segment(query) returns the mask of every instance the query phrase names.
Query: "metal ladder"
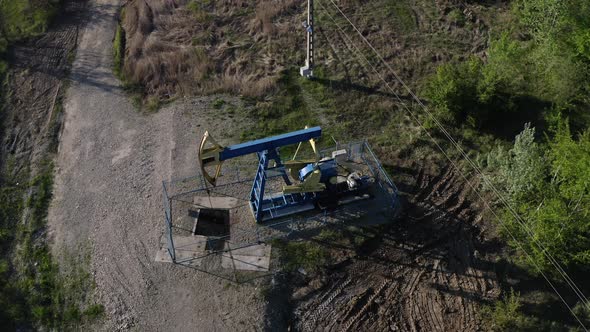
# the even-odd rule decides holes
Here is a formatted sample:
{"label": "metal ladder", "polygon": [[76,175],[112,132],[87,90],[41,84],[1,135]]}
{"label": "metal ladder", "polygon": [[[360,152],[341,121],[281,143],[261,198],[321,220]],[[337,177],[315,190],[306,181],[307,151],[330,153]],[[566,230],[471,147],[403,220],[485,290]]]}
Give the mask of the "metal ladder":
{"label": "metal ladder", "polygon": [[254,181],[251,193],[251,199],[252,207],[256,222],[261,222],[264,210],[262,206],[263,202],[264,190],[266,179],[265,172],[267,168],[268,164],[268,160],[266,152],[262,152],[258,153],[259,163],[258,167]]}

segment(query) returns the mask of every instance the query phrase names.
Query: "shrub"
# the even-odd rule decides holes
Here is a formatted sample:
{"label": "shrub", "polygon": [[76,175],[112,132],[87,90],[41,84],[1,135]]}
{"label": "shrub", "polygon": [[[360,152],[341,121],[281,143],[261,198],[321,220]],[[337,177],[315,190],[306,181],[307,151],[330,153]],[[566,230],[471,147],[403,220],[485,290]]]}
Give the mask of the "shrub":
{"label": "shrub", "polygon": [[436,73],[426,85],[423,94],[430,102],[432,108],[438,118],[444,122],[461,121],[472,115],[481,120],[482,115],[476,116],[475,113],[481,113],[486,110],[478,106],[478,100],[477,87],[482,75],[482,61],[476,57],[472,57],[468,61],[454,64],[445,64],[438,67]]}
{"label": "shrub", "polygon": [[124,62],[125,52],[125,33],[121,25],[117,25],[115,37],[113,43],[113,47],[114,67],[113,69],[115,74],[119,79],[123,80],[123,70],[122,72]]}
{"label": "shrub", "polygon": [[222,98],[216,98],[212,104],[213,108],[217,109],[221,109],[225,104],[225,100],[221,99]]}
{"label": "shrub", "polygon": [[523,315],[520,310],[521,306],[520,294],[511,290],[503,299],[498,301],[491,307],[484,307],[482,311],[483,316],[493,331],[520,331],[531,330],[534,325],[534,321],[531,319]]}

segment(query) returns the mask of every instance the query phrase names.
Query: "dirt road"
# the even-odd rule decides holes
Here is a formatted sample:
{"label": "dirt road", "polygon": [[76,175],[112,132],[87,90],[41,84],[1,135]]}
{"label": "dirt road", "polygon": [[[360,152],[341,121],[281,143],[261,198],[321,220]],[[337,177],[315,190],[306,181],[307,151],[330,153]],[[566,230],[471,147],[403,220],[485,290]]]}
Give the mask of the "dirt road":
{"label": "dirt road", "polygon": [[[80,32],[78,52],[73,65],[71,77],[72,83],[66,94],[65,111],[65,124],[61,135],[58,155],[54,198],[49,213],[49,224],[54,253],[75,252],[83,245],[91,248],[91,270],[96,282],[97,300],[105,305],[107,320],[103,330],[127,329],[134,327],[141,331],[175,330],[180,331],[253,330],[261,328],[264,303],[254,285],[230,286],[222,279],[182,267],[153,262],[163,228],[161,201],[161,181],[172,177],[190,174],[195,168],[196,140],[201,128],[216,128],[208,109],[210,98],[180,101],[152,115],[143,115],[135,110],[112,73],[112,46],[119,0],[91,0],[88,6],[87,24]],[[225,126],[232,126],[232,119],[224,119]]]}

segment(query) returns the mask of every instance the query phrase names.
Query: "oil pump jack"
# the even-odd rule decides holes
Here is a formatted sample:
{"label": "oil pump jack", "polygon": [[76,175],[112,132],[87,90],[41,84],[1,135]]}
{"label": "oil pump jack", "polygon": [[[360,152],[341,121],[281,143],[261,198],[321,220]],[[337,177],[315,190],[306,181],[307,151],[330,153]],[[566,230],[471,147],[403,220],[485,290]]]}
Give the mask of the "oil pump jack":
{"label": "oil pump jack", "polygon": [[[314,127],[225,147],[217,143],[209,132],[205,133],[200,143],[199,154],[200,166],[203,176],[211,185],[215,186],[220,175],[224,161],[251,154],[256,154],[258,158],[258,164],[250,195],[250,208],[257,223],[314,209],[330,209],[346,203],[369,198],[367,190],[375,181],[371,176],[353,168],[345,162],[346,150],[334,151],[330,157],[320,158],[316,145],[316,141],[321,135],[321,127]],[[270,195],[266,195],[266,184],[270,173],[283,177],[284,184],[281,191]],[[292,160],[282,161],[279,149],[285,146],[299,144]],[[315,156],[310,159],[297,159],[297,155],[304,142],[309,142]],[[270,160],[274,162],[271,167]]]}

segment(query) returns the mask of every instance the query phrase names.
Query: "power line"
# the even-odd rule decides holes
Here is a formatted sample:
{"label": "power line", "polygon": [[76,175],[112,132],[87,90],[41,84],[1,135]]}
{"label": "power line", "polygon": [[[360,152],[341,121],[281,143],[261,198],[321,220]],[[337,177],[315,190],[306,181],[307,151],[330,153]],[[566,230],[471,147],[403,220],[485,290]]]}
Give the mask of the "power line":
{"label": "power line", "polygon": [[589,301],[557,261],[539,240],[537,240],[533,233],[526,223],[508,202],[499,191],[489,180],[465,152],[457,142],[431,112],[426,107],[422,102],[397,74],[393,69],[367,39],[363,35],[360,31],[354,24],[334,2],[333,0],[330,1],[338,11],[349,23],[363,40],[373,51],[381,61],[389,70],[393,74],[396,79],[426,112],[444,134],[467,161],[482,178],[485,182],[499,198],[502,203],[511,213],[533,241],[541,250],[541,251],[561,275],[566,282],[582,302],[588,302]]}
{"label": "power line", "polygon": [[[324,10],[336,25],[341,32],[357,50],[367,63],[391,91],[419,125],[426,133],[445,156],[466,181],[490,211],[508,232],[513,240],[517,243],[520,250],[524,252],[529,259],[559,297],[581,326],[587,331],[587,329],[549,279],[543,272],[540,267],[522,245],[510,231],[477,190],[468,180],[444,150],[426,129],[415,115],[401,99],[396,92],[361,52],[359,48],[355,45],[345,31],[341,28],[333,17],[322,4],[318,1]],[[427,110],[425,106],[390,67],[383,58],[367,40],[351,21],[346,16],[334,2],[330,0],[332,3],[347,20],[386,66],[396,78],[406,89],[412,96],[433,119],[446,136],[474,168],[494,190],[494,193],[501,198],[504,204],[508,206],[514,216],[514,211],[497,190],[487,179],[481,171],[465,153],[454,139],[444,128],[432,114]],[[544,247],[533,238],[539,247],[541,247],[543,253],[548,255],[549,260],[564,278],[564,279],[582,301],[587,300],[583,293],[579,289],[567,274]],[[530,229],[524,225],[524,221],[516,214],[517,220],[529,233]]]}

